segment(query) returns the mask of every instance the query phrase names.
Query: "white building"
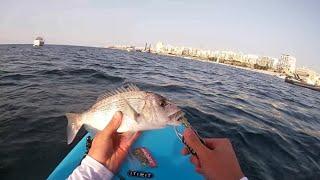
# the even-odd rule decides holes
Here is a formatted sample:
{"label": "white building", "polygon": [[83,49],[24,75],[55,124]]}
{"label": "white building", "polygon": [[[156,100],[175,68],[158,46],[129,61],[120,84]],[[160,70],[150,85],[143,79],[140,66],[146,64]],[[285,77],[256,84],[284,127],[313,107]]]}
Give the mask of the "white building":
{"label": "white building", "polygon": [[276,70],[278,66],[279,60],[278,58],[272,58],[273,62],[272,67],[272,69]]}
{"label": "white building", "polygon": [[155,50],[157,53],[163,53],[164,51],[164,44],[162,42],[158,42],[156,45]]}
{"label": "white building", "polygon": [[266,68],[271,68],[273,64],[273,63],[270,57],[266,56],[260,56],[258,59],[257,64],[258,66]]}
{"label": "white building", "polygon": [[278,65],[278,70],[287,72],[294,73],[296,68],[296,58],[287,54],[282,54],[279,60]]}
{"label": "white building", "polygon": [[250,54],[246,54],[248,55],[243,55],[242,58],[243,62],[246,63],[247,63],[251,65],[257,64],[257,62],[259,58],[259,56],[258,55]]}

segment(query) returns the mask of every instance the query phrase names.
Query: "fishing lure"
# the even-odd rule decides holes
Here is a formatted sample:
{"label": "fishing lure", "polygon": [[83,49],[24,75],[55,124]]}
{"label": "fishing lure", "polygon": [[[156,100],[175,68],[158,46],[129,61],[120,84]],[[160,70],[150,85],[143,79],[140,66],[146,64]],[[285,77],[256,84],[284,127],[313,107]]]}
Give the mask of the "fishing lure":
{"label": "fishing lure", "polygon": [[152,156],[150,152],[147,148],[143,147],[139,147],[139,148],[134,149],[133,154],[139,161],[143,166],[148,166],[152,168],[156,167],[157,165],[156,161],[155,160]]}
{"label": "fishing lure", "polygon": [[[196,152],[186,143],[182,133],[181,131],[180,133],[178,128],[177,130],[177,126],[174,126],[174,128],[176,135],[183,144],[185,144],[189,152],[193,155],[197,156]],[[186,117],[184,117],[180,119],[179,122],[181,122],[184,127],[187,128],[191,128],[195,133],[198,137],[201,142],[201,143],[205,145],[205,142],[197,132],[191,125],[188,121]]]}

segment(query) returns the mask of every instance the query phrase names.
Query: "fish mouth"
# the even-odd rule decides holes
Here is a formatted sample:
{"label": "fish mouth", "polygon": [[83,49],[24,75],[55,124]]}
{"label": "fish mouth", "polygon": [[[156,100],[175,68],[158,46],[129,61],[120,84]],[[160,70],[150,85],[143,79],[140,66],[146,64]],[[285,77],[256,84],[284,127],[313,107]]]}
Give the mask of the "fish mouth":
{"label": "fish mouth", "polygon": [[177,112],[170,115],[169,118],[171,121],[176,121],[181,122],[184,118],[185,113],[180,110],[181,111],[177,111]]}

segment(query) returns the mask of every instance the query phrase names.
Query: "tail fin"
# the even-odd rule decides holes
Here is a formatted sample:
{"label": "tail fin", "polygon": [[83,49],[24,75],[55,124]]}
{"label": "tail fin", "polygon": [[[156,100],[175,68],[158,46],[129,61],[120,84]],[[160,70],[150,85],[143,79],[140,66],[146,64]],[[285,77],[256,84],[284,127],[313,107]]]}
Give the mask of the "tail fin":
{"label": "tail fin", "polygon": [[66,116],[68,120],[67,133],[67,143],[70,144],[71,144],[75,137],[77,133],[83,124],[81,117],[81,114],[71,113],[66,113]]}

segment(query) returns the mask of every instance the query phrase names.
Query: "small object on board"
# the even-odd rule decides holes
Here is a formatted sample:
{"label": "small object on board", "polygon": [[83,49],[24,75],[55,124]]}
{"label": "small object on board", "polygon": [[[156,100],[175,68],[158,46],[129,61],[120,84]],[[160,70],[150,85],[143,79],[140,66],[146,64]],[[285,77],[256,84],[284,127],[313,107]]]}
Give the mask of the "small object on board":
{"label": "small object on board", "polygon": [[156,161],[155,161],[150,152],[147,148],[143,147],[139,147],[139,148],[134,149],[133,153],[134,155],[139,161],[143,166],[148,166],[152,168],[156,167],[157,165]]}
{"label": "small object on board", "polygon": [[91,136],[87,136],[86,139],[86,150],[82,158],[83,160],[89,152],[89,151],[91,147],[92,141]]}
{"label": "small object on board", "polygon": [[145,178],[149,179],[153,177],[153,174],[150,172],[136,171],[132,170],[128,170],[128,174],[127,172],[128,176],[130,176],[144,178]]}

